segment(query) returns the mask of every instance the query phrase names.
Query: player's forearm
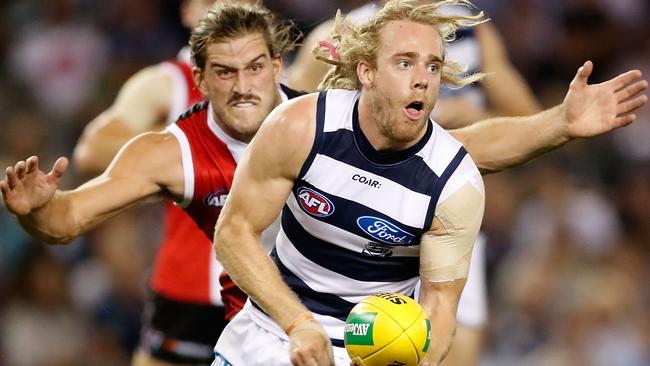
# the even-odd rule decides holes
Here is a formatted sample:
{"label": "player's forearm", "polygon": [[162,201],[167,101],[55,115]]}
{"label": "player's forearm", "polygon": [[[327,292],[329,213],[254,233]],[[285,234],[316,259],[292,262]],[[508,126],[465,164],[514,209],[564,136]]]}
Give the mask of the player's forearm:
{"label": "player's forearm", "polygon": [[565,143],[570,140],[568,133],[568,125],[564,117],[563,104],[534,115],[525,117],[499,117],[486,120],[451,132],[465,147],[483,174],[495,172],[528,162],[536,157]]}
{"label": "player's forearm", "polygon": [[431,366],[438,365],[443,361],[450,349],[456,327],[456,303],[444,292],[436,291],[420,297],[420,303],[429,317],[431,329],[431,342],[425,360],[429,360]]}
{"label": "player's forearm", "polygon": [[76,223],[72,214],[71,203],[69,197],[65,192],[57,191],[52,199],[45,205],[39,208],[32,210],[29,214],[16,216],[22,228],[35,238],[46,243],[57,244],[61,244],[69,242],[79,235],[80,228]]}
{"label": "player's forearm", "polygon": [[217,256],[236,285],[246,293],[259,305],[285,330],[301,314],[309,312],[284,282],[277,268],[270,258],[264,251],[259,241],[259,237],[237,227],[220,223],[217,228],[214,239]]}

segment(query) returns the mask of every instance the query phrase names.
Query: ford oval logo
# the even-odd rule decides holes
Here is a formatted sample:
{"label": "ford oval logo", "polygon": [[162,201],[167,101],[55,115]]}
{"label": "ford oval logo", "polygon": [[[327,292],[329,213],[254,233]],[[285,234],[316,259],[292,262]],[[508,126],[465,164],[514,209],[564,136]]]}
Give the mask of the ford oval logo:
{"label": "ford oval logo", "polygon": [[412,243],[415,237],[414,235],[403,230],[391,223],[383,219],[370,216],[362,216],[357,219],[357,225],[365,232],[372,237],[382,242],[395,245],[408,245]]}
{"label": "ford oval logo", "polygon": [[335,209],[333,203],[323,195],[309,188],[302,187],[297,190],[298,201],[303,210],[315,217],[326,217],[331,215]]}

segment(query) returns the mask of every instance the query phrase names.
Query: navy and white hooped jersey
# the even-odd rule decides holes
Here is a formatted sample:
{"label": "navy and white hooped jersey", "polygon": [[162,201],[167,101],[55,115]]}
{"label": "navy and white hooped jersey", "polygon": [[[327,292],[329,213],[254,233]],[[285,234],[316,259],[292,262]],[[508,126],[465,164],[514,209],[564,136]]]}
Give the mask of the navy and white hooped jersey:
{"label": "navy and white hooped jersey", "polygon": [[[285,281],[325,328],[335,346],[342,346],[344,321],[352,307],[365,297],[378,292],[395,292],[412,295],[419,276],[419,243],[421,235],[430,229],[437,204],[460,188],[461,181],[480,175],[462,145],[435,123],[428,122],[425,136],[409,149],[392,153],[376,152],[360,130],[357,107],[359,91],[330,90],[320,94],[317,103],[317,122],[315,142],[283,209],[281,228],[276,241],[276,247],[271,254]],[[258,308],[253,318],[262,325],[273,327]],[[275,326],[278,335],[283,333]]]}

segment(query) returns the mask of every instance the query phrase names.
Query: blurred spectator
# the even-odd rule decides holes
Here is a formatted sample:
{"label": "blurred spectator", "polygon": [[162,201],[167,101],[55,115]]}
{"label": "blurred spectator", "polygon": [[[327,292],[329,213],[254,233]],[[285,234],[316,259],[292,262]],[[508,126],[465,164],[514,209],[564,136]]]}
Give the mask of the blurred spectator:
{"label": "blurred spectator", "polygon": [[[50,0],[39,2],[35,12],[36,16],[29,18],[29,22],[18,26],[18,32],[13,34],[9,51],[13,77],[27,85],[41,108],[48,113],[52,113],[49,118],[67,118],[79,111],[84,103],[93,96],[97,81],[107,62],[107,45],[103,36],[91,25],[77,20],[73,15],[74,10],[72,0]],[[16,6],[26,6],[24,3]]]}
{"label": "blurred spectator", "polygon": [[63,366],[84,365],[84,355],[89,347],[87,332],[83,319],[79,318],[70,306],[67,284],[68,271],[63,264],[57,262],[41,246],[33,246],[31,253],[17,279],[15,286],[15,296],[7,305],[1,315],[2,322],[1,331],[1,350],[9,365],[16,366],[39,366],[44,365]]}

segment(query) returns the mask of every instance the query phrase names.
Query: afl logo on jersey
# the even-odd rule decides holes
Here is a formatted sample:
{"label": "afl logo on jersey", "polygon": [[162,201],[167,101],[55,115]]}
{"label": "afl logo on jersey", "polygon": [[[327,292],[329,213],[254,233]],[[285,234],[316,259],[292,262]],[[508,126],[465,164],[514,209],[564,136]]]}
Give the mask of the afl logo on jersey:
{"label": "afl logo on jersey", "polygon": [[212,192],[205,197],[204,199],[204,203],[209,206],[212,207],[218,208],[222,208],[225,204],[226,198],[227,200],[228,191],[223,189],[215,192]]}
{"label": "afl logo on jersey", "polygon": [[302,187],[297,190],[298,201],[303,210],[309,214],[316,217],[326,217],[331,215],[335,210],[333,203],[323,195],[309,188]]}
{"label": "afl logo on jersey", "polygon": [[370,216],[362,216],[357,219],[357,225],[366,233],[372,237],[382,242],[394,245],[403,245],[407,246],[411,244],[415,238],[413,234],[406,232],[395,225],[383,219]]}

